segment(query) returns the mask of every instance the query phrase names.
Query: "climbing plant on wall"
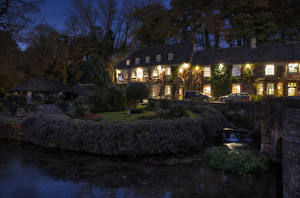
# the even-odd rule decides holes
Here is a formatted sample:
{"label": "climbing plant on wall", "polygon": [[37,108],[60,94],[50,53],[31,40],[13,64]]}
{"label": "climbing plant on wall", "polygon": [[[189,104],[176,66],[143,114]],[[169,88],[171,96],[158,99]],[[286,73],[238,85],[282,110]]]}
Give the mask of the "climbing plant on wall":
{"label": "climbing plant on wall", "polygon": [[217,98],[221,96],[227,95],[231,93],[232,77],[232,65],[226,64],[218,64],[214,65],[211,65],[211,76],[212,88],[213,96]]}

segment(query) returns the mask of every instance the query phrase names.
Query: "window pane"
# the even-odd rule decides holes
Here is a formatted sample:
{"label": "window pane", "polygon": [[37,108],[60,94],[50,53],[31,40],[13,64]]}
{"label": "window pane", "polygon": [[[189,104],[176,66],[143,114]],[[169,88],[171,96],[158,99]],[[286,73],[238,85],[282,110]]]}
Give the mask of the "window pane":
{"label": "window pane", "polygon": [[167,67],[165,73],[167,76],[171,75],[171,68],[169,67]]}
{"label": "window pane", "polygon": [[169,85],[168,84],[165,88],[165,95],[171,95],[171,86]]}
{"label": "window pane", "polygon": [[265,70],[265,75],[274,75],[275,74],[275,70],[274,65],[266,65]]}
{"label": "window pane", "polygon": [[204,85],[203,92],[203,93],[207,95],[211,95],[211,85]]}
{"label": "window pane", "polygon": [[153,77],[158,77],[158,71],[159,70],[155,69],[153,71]]}
{"label": "window pane", "polygon": [[126,65],[130,65],[130,59],[127,59],[126,61]]}
{"label": "window pane", "polygon": [[137,75],[137,77],[138,79],[142,79],[143,77],[143,70],[144,69],[138,68],[136,73]]}
{"label": "window pane", "polygon": [[232,76],[236,77],[241,76],[241,66],[239,65],[234,65],[232,71]]}
{"label": "window pane", "polygon": [[257,86],[257,95],[263,95],[264,88],[263,87],[263,83],[259,83]]}
{"label": "window pane", "polygon": [[204,77],[211,77],[211,68],[207,66],[205,67],[204,68]]}
{"label": "window pane", "polygon": [[267,95],[274,95],[274,84],[272,83],[268,83],[267,86]]}
{"label": "window pane", "polygon": [[241,91],[240,85],[238,84],[233,84],[232,87],[232,93],[236,94],[234,93],[240,93]]}
{"label": "window pane", "polygon": [[135,60],[135,64],[140,64],[140,58],[136,58]]}
{"label": "window pane", "polygon": [[148,55],[145,59],[145,62],[148,63],[150,62],[150,57]]}
{"label": "window pane", "polygon": [[288,66],[288,72],[291,74],[297,74],[298,73],[299,65],[298,63],[290,63]]}
{"label": "window pane", "polygon": [[169,53],[168,56],[168,60],[171,61],[174,59],[174,54],[173,53]]}
{"label": "window pane", "polygon": [[157,55],[156,57],[156,61],[159,62],[161,61],[161,55]]}

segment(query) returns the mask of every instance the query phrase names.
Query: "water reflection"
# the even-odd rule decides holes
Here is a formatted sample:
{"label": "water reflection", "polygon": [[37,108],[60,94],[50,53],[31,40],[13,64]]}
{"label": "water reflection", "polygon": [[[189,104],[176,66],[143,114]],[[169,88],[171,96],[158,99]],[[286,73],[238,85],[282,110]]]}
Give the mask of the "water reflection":
{"label": "water reflection", "polygon": [[[51,152],[31,145],[8,141],[0,140],[0,198],[7,198],[34,197],[57,198],[64,197],[87,198],[91,197],[116,198],[179,198],[186,197],[190,198],[197,197],[220,197],[224,198],[253,197],[257,198],[264,197],[278,198],[281,197],[281,181],[280,170],[273,170],[256,177],[241,177],[210,169],[203,161],[198,161],[183,167],[173,167],[156,165],[145,163],[145,159],[123,159],[84,155],[68,152]],[[196,153],[189,156],[193,158],[201,157]]]}

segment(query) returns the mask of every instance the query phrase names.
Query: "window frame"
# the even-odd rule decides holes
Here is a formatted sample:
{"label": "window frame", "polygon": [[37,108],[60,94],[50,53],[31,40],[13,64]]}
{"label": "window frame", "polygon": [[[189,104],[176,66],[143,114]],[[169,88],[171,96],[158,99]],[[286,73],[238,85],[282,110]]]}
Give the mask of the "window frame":
{"label": "window frame", "polygon": [[[273,64],[269,64],[265,66],[265,76],[274,76],[275,74],[275,65]],[[269,68],[272,67],[272,70]]]}
{"label": "window frame", "polygon": [[[241,65],[233,65],[232,70],[232,76],[235,77],[240,77],[241,75]],[[238,70],[236,69],[234,68],[238,68]]]}
{"label": "window frame", "polygon": [[148,64],[150,63],[150,56],[146,56],[145,59],[145,63]]}
{"label": "window frame", "polygon": [[136,65],[140,64],[140,58],[135,58],[135,63]]}
{"label": "window frame", "polygon": [[162,58],[162,55],[161,54],[157,54],[156,57],[156,62],[161,62]]}
{"label": "window frame", "polygon": [[[299,63],[289,63],[288,66],[288,74],[298,74],[299,72]],[[290,72],[290,69],[292,65],[297,65],[296,70],[295,72]]]}
{"label": "window frame", "polygon": [[175,54],[171,52],[169,53],[168,54],[168,61],[173,61],[175,56]]}
{"label": "window frame", "polygon": [[130,66],[130,61],[131,63],[130,59],[127,59],[126,62],[127,67],[129,64]]}
{"label": "window frame", "polygon": [[[267,83],[266,88],[266,95],[271,96],[275,95],[275,87],[274,83]],[[270,91],[269,86],[270,85],[272,85],[273,89],[272,93],[268,92]]]}
{"label": "window frame", "polygon": [[[203,75],[203,77],[207,78],[211,77],[211,66],[204,66]],[[209,69],[209,71],[206,70]],[[209,75],[206,74],[210,73],[209,74]]]}

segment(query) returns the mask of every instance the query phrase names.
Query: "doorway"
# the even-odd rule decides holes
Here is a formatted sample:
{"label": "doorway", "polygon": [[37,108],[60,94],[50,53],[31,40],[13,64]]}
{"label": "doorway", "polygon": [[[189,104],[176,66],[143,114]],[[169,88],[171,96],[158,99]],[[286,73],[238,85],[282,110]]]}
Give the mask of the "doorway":
{"label": "doorway", "polygon": [[184,90],[183,87],[179,87],[178,92],[178,98],[179,100],[183,100],[183,94]]}

